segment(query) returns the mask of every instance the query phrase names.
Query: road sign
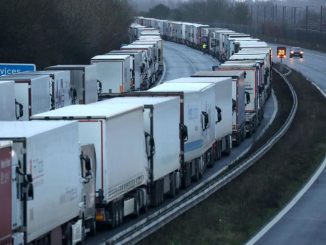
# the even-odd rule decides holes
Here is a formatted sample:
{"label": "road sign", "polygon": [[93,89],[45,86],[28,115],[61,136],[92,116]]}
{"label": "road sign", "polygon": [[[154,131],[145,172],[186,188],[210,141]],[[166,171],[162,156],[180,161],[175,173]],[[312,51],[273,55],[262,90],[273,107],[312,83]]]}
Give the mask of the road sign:
{"label": "road sign", "polygon": [[29,71],[36,71],[36,67],[35,64],[27,64],[9,63],[0,63],[0,76],[6,75],[10,75],[15,74],[20,72]]}
{"label": "road sign", "polygon": [[282,58],[281,59],[286,57],[286,47],[277,47],[277,54],[278,58]]}

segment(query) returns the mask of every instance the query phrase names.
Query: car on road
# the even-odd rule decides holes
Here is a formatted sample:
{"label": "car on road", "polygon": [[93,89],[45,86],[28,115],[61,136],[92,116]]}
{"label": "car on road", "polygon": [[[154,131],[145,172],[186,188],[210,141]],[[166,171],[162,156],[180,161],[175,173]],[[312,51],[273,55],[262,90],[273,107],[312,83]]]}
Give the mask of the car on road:
{"label": "car on road", "polygon": [[297,57],[303,58],[303,53],[304,53],[302,49],[299,47],[291,47],[290,50],[290,58],[294,57],[295,56],[299,56]]}

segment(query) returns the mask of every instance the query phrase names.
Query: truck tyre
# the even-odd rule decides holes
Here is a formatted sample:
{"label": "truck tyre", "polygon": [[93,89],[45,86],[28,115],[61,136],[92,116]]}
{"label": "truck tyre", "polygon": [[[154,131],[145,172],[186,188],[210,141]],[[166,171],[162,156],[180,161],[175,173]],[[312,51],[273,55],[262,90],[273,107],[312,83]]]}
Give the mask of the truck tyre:
{"label": "truck tyre", "polygon": [[169,177],[170,179],[170,195],[171,197],[175,197],[176,193],[176,175],[174,171],[173,173],[171,173]]}
{"label": "truck tyre", "polygon": [[121,225],[123,223],[124,209],[123,205],[124,203],[123,199],[121,199],[120,201],[119,199],[118,206],[118,211],[119,209],[118,216],[118,224]]}
{"label": "truck tyre", "polygon": [[135,217],[139,217],[140,213],[139,200],[138,195],[135,195],[134,211],[134,215]]}
{"label": "truck tyre", "polygon": [[62,244],[65,245],[72,245],[72,225],[69,221],[69,223],[67,223],[63,229],[63,239]]}
{"label": "truck tyre", "polygon": [[90,230],[89,235],[93,237],[94,236],[96,235],[96,223],[95,219],[91,219],[89,222],[89,228]]}
{"label": "truck tyre", "polygon": [[196,183],[199,179],[200,177],[199,174],[200,176],[199,172],[199,168],[200,168],[199,164],[199,160],[197,158],[195,161],[195,174],[193,178],[195,182],[196,180]]}
{"label": "truck tyre", "polygon": [[226,146],[225,153],[228,157],[229,154],[230,156],[231,150],[230,142],[231,144],[230,137],[228,136],[226,136]]}

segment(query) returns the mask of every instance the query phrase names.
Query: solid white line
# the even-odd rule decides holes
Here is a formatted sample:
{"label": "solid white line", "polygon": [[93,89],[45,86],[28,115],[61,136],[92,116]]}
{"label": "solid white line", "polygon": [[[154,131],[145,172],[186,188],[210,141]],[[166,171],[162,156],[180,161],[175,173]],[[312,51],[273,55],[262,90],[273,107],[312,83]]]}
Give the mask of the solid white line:
{"label": "solid white line", "polygon": [[307,78],[305,78],[309,81],[310,81],[311,84],[316,87],[317,91],[318,89],[322,95],[326,98],[326,94],[315,82],[310,80]]}
{"label": "solid white line", "polygon": [[164,60],[163,62],[163,73],[161,77],[159,82],[157,83],[158,85],[162,83],[162,82],[165,77],[166,69],[166,65]]}
{"label": "solid white line", "polygon": [[306,184],[297,194],[291,201],[291,202],[287,204],[287,206],[276,215],[273,220],[272,220],[262,229],[253,237],[245,244],[248,245],[252,245],[256,243],[258,241],[276,224],[283,216],[289,212],[289,211],[300,199],[309,189],[312,185],[317,179],[326,167],[326,155],[325,158],[323,162],[316,172],[315,173]]}

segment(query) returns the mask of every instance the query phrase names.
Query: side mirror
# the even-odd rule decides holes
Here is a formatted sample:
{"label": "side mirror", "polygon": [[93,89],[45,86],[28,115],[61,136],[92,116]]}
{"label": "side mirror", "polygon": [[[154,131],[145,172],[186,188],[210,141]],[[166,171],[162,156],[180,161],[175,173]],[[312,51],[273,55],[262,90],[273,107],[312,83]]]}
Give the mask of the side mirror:
{"label": "side mirror", "polygon": [[218,70],[218,66],[216,65],[217,66],[212,66],[212,71],[214,71]]}
{"label": "side mirror", "polygon": [[180,137],[185,143],[188,139],[188,133],[187,126],[183,124],[180,124],[179,129],[180,127]]}
{"label": "side mirror", "polygon": [[145,132],[145,140],[146,152],[148,159],[148,160],[152,157],[154,156],[155,152],[155,143],[154,139],[149,133]]}
{"label": "side mirror", "polygon": [[220,122],[222,119],[222,113],[221,115],[222,111],[219,107],[216,106],[215,108],[217,112],[217,119],[216,123]]}
{"label": "side mirror", "polygon": [[98,87],[98,94],[102,93],[102,82],[98,80],[97,79]]}
{"label": "side mirror", "polygon": [[246,105],[250,103],[250,96],[249,92],[245,92],[245,99]]}
{"label": "side mirror", "polygon": [[15,100],[16,112],[15,111],[16,117],[17,120],[22,117],[23,117],[23,105]]}
{"label": "side mirror", "polygon": [[83,155],[83,153],[82,152],[80,157],[81,163],[81,170],[82,178],[84,178],[84,183],[88,183],[90,181],[92,174],[91,172],[92,168],[91,160],[87,155]]}
{"label": "side mirror", "polygon": [[26,177],[26,182],[31,183],[33,182],[33,179],[31,174],[27,174]]}
{"label": "side mirror", "polygon": [[91,171],[91,161],[89,157],[87,155],[84,160],[85,160],[85,168],[87,171]]}
{"label": "side mirror", "polygon": [[234,113],[237,109],[236,100],[232,99],[232,112]]}
{"label": "side mirror", "polygon": [[34,184],[31,183],[27,184],[26,193],[27,191],[26,195],[27,193],[27,201],[30,201],[34,199],[34,190],[33,185]]}
{"label": "side mirror", "polygon": [[247,72],[245,70],[244,75],[245,80],[247,76]]}
{"label": "side mirror", "polygon": [[77,90],[76,89],[71,87],[69,91],[69,95],[71,99],[72,103],[72,104],[76,104],[77,96]]}
{"label": "side mirror", "polygon": [[207,112],[203,111],[202,112],[202,130],[205,131],[208,127],[209,121],[209,117]]}

